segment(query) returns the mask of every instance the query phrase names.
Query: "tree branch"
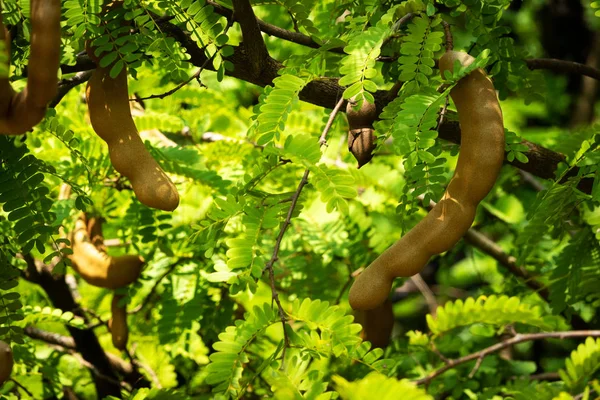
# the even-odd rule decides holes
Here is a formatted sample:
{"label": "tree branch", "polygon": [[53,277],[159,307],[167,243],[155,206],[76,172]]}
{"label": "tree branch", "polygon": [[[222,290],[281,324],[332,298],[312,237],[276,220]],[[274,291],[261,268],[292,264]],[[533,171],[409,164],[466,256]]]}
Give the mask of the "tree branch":
{"label": "tree branch", "polygon": [[[104,350],[100,345],[93,330],[75,328],[71,326],[66,326],[72,337],[77,352],[81,354],[83,360],[94,368],[100,374],[94,374],[94,382],[99,399],[111,395],[120,398],[121,385],[115,385],[114,381],[118,382],[118,378],[108,357]],[[29,255],[22,256],[27,263],[27,269],[23,274],[24,278],[41,286],[48,296],[54,307],[59,308],[64,312],[69,311],[85,319],[85,316],[77,303],[74,299],[71,291],[65,280],[64,275],[54,275],[48,266],[36,260]],[[132,387],[148,387],[149,383],[139,374],[133,380]]]}
{"label": "tree branch", "polygon": [[549,301],[549,291],[543,284],[533,278],[527,270],[516,264],[516,259],[503,251],[499,245],[481,233],[472,228],[470,228],[464,236],[465,240],[475,247],[493,258],[510,271],[514,275],[522,279],[527,286],[537,292],[544,300]]}
{"label": "tree branch", "polygon": [[[74,339],[71,337],[63,336],[59,334],[42,330],[32,326],[28,326],[24,329],[24,333],[31,338],[42,341],[51,345],[59,346],[67,350],[76,351],[76,345]],[[128,363],[112,353],[105,353],[108,359],[113,368],[121,374],[125,376],[125,380],[129,383],[133,385],[139,380],[140,376],[134,369],[130,363]]]}
{"label": "tree branch", "polygon": [[[574,62],[555,59],[536,58],[538,59],[526,59],[525,61],[530,70],[543,69],[568,74],[578,74],[588,76],[592,78],[600,80],[600,70],[586,65]],[[261,31],[269,35],[310,48],[320,48],[321,46],[310,37],[301,33],[287,30],[258,19],[257,23]],[[215,12],[223,16],[228,19],[232,19],[239,22],[236,16],[227,8],[220,5],[213,1],[209,0],[206,2],[214,7]],[[345,54],[342,47],[338,47],[327,50],[336,53]],[[445,26],[446,36],[446,43],[448,43],[448,32]],[[394,58],[387,58],[386,61],[392,61]]]}
{"label": "tree branch", "polygon": [[90,79],[92,72],[91,70],[86,71],[78,72],[74,77],[66,79],[61,80],[58,85],[58,89],[57,94],[51,102],[48,106],[53,108],[57,106],[66,94],[73,88],[81,84],[86,82]]}
{"label": "tree branch", "polygon": [[[525,140],[521,142],[530,149],[525,153],[530,162],[524,164],[516,160],[510,162],[505,159],[506,163],[545,179],[555,179],[554,174],[559,163],[565,160],[564,155]],[[247,55],[238,47],[234,47],[233,54],[226,59],[234,65],[234,70],[227,73],[231,76],[262,86],[271,85],[282,65],[280,62],[270,57],[266,59],[260,75],[256,76],[249,71],[247,67],[249,61]],[[337,78],[320,78],[309,82],[300,93],[300,99],[316,105],[332,109],[334,108],[339,99],[339,94],[345,90],[339,85]],[[161,29],[174,38],[184,46],[191,57],[190,61],[195,65],[202,65],[206,58],[205,54],[189,36],[178,27],[168,22],[161,23]],[[451,121],[445,118],[445,122],[440,125],[439,135],[442,139],[460,144],[460,127],[458,121]],[[378,114],[395,96],[384,90],[374,93]],[[583,179],[578,188],[587,193],[591,192],[593,180],[589,179]],[[578,169],[574,168],[568,176],[576,176]]]}
{"label": "tree branch", "polygon": [[[511,162],[505,159],[505,163],[516,167],[544,179],[555,179],[554,175],[559,163],[565,161],[564,155],[525,140],[521,142],[530,149],[524,153],[530,161],[524,164],[515,159]],[[248,67],[250,61],[245,51],[239,47],[234,46],[232,55],[225,58],[233,64],[234,70],[226,72],[229,76],[262,86],[271,85],[273,80],[277,77],[278,70],[284,66],[280,62],[270,57],[266,58],[260,74],[256,75]],[[308,83],[300,93],[301,100],[323,107],[333,109],[345,87],[339,86],[337,78],[319,78]],[[190,62],[194,65],[200,67],[208,60],[203,50],[179,27],[167,21],[161,21],[159,24],[162,31],[176,40],[184,47],[190,56]],[[458,122],[446,119],[439,127],[439,137],[451,142],[460,144],[460,135],[461,131]],[[374,95],[378,113],[396,96],[385,90],[378,90]],[[586,193],[591,193],[593,179],[586,178],[581,180],[578,188]],[[80,70],[76,68],[88,68],[89,59],[83,56],[77,59],[82,63],[78,66],[68,68],[72,71]],[[573,168],[566,178],[576,176],[578,169]],[[205,68],[212,69],[212,65],[208,64]]]}
{"label": "tree branch", "polygon": [[542,69],[568,74],[575,74],[587,76],[595,79],[600,80],[600,70],[587,65],[570,61],[546,58],[538,58],[536,59],[526,59],[525,61],[529,69],[533,70]]}
{"label": "tree branch", "polygon": [[[257,23],[261,31],[270,36],[276,37],[290,42],[302,45],[306,47],[316,48],[320,47],[311,37],[298,32],[290,31],[268,23],[260,19],[256,18]],[[238,22],[237,16],[229,9],[211,0],[207,0],[207,4],[211,5],[216,13],[225,17],[226,19]],[[330,52],[345,54],[342,47],[340,47],[329,49]]]}
{"label": "tree branch", "polygon": [[416,274],[410,278],[419,291],[423,296],[426,302],[429,309],[429,313],[434,317],[436,316],[438,304],[434,294],[430,288],[421,276],[420,274]]}
{"label": "tree branch", "polygon": [[513,337],[474,353],[455,359],[449,359],[444,366],[436,370],[425,377],[414,381],[418,385],[427,384],[445,372],[459,365],[475,360],[483,360],[486,356],[508,347],[524,342],[538,340],[554,338],[559,339],[586,337],[600,337],[600,330],[584,330],[580,331],[547,332],[528,334],[517,334]]}
{"label": "tree branch", "polygon": [[262,69],[264,61],[269,57],[269,54],[264,41],[255,15],[249,0],[232,0],[234,11],[234,18],[239,24],[242,31],[243,42],[242,44],[246,52],[249,59],[248,67],[250,68],[252,74],[259,75]]}

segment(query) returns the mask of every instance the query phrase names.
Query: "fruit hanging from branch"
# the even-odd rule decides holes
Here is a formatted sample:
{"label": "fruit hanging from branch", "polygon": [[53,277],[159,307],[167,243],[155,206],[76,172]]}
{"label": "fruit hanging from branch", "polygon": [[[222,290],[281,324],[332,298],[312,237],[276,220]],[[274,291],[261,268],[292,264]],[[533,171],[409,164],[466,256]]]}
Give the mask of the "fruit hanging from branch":
{"label": "fruit hanging from branch", "polygon": [[[352,308],[362,310],[373,309],[384,303],[389,294],[395,277],[408,277],[418,273],[432,256],[447,251],[453,247],[467,231],[473,222],[478,204],[489,192],[495,183],[503,163],[505,146],[503,117],[494,86],[483,70],[480,68],[473,71],[459,81],[450,93],[458,112],[461,129],[461,148],[456,169],[442,198],[426,217],[383,253],[363,272],[358,276],[349,293],[349,301]],[[475,59],[464,52],[448,51],[439,60],[440,73],[453,70],[456,59],[464,66],[470,65]]]}
{"label": "fruit hanging from branch", "polygon": [[[31,39],[30,52],[28,67],[27,86],[20,92],[15,92],[10,83],[8,77],[0,77],[0,134],[11,135],[17,135],[22,134],[30,130],[44,118],[48,103],[56,96],[58,84],[57,76],[59,67],[61,48],[61,0],[30,0]],[[0,13],[0,42],[5,43],[6,59],[5,69],[8,69],[10,60],[10,36],[4,25]]]}
{"label": "fruit hanging from branch", "polygon": [[84,280],[90,284],[99,287],[111,289],[115,289],[123,287],[137,280],[141,272],[144,262],[142,258],[136,255],[111,256],[99,250],[90,240],[86,221],[81,217],[76,221],[74,230],[71,238],[73,254],[69,256],[72,262],[73,267]]}
{"label": "fruit hanging from branch", "polygon": [[348,140],[348,149],[354,156],[358,162],[358,168],[362,167],[372,159],[375,146],[375,140],[373,124],[377,116],[376,107],[374,103],[368,103],[364,98],[359,109],[355,109],[356,102],[356,98],[352,97],[347,104],[346,113],[349,125]]}
{"label": "fruit hanging from branch", "polygon": [[0,385],[7,381],[10,377],[14,363],[12,348],[4,341],[0,341]]}
{"label": "fruit hanging from branch", "polygon": [[97,57],[94,53],[94,48],[87,44],[88,55],[98,64],[87,84],[86,95],[91,124],[96,134],[108,144],[110,159],[115,169],[130,180],[134,192],[138,200],[149,207],[167,211],[174,211],[179,204],[179,194],[173,183],[146,148],[140,137],[132,116],[129,103],[127,76],[127,69],[124,65],[121,71],[113,80],[110,75],[111,65],[104,68],[99,66]]}
{"label": "fruit hanging from branch", "polygon": [[124,296],[115,294],[112,299],[111,308],[112,316],[108,323],[109,330],[111,331],[112,342],[115,347],[120,350],[124,350],[127,344],[129,332],[127,322],[127,312],[125,306],[120,306],[119,303]]}

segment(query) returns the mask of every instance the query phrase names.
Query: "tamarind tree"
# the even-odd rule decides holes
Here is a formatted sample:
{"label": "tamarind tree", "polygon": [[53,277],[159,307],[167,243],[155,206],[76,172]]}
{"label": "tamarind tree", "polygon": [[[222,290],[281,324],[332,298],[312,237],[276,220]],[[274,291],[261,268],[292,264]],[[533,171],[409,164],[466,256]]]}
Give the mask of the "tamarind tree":
{"label": "tamarind tree", "polygon": [[600,3],[588,0],[374,0],[358,1],[230,0],[4,0],[0,2],[0,260],[0,397],[8,399],[504,399],[587,399],[600,397],[600,95]]}

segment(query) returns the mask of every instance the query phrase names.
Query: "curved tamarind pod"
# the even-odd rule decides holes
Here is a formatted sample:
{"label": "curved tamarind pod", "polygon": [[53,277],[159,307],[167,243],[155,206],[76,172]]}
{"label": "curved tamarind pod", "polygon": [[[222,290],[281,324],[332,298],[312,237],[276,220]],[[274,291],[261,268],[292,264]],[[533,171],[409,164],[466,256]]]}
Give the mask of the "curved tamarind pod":
{"label": "curved tamarind pod", "polygon": [[72,262],[73,267],[85,281],[94,286],[112,289],[123,287],[137,280],[140,274],[144,262],[141,257],[133,255],[126,255],[113,257],[100,251],[92,244],[88,235],[86,222],[79,218],[76,222],[72,237],[72,246],[73,254],[69,256]]}
{"label": "curved tamarind pod", "polygon": [[353,109],[354,97],[349,100],[346,108],[346,112],[349,125],[348,140],[348,149],[358,161],[358,168],[360,168],[372,159],[372,153],[375,148],[375,141],[373,123],[377,116],[375,104],[368,103],[367,101],[363,101],[361,108],[358,110]]}
{"label": "curved tamarind pod", "polygon": [[14,363],[13,354],[11,347],[6,343],[4,341],[0,341],[0,385],[1,385],[8,380],[11,374]]}
{"label": "curved tamarind pod", "polygon": [[[175,186],[159,165],[150,154],[141,140],[130,111],[127,81],[127,71],[125,67],[114,80],[109,75],[110,67],[105,68],[97,67],[94,71],[87,85],[86,94],[91,123],[95,133],[108,144],[110,157],[112,164],[117,171],[128,178],[139,201],[150,207],[167,211],[173,211],[179,205],[179,195]],[[88,45],[88,54],[93,54],[92,50]]]}
{"label": "curved tamarind pod", "polygon": [[[59,67],[61,42],[60,22],[61,16],[61,0],[30,0],[31,16],[31,41],[27,84],[24,90],[18,93],[13,90],[8,80],[4,78],[0,79],[0,134],[16,135],[25,133],[40,122],[45,116],[47,105],[55,96],[57,92],[58,80],[57,75]],[[8,35],[0,18],[0,40],[7,42]],[[9,45],[5,46],[9,49]]]}
{"label": "curved tamarind pod", "polygon": [[104,244],[104,239],[102,231],[102,226],[105,221],[105,219],[99,216],[87,217],[86,214],[87,226],[87,233],[89,238],[91,242],[98,250],[102,252],[106,252],[106,247]]}
{"label": "curved tamarind pod", "polygon": [[124,296],[114,294],[111,305],[111,310],[112,316],[108,323],[109,330],[111,330],[112,342],[115,347],[120,350],[124,350],[127,344],[129,332],[127,322],[127,314],[126,307],[121,307],[118,303]]}
{"label": "curved tamarind pod", "polygon": [[388,296],[388,298],[383,304],[371,310],[361,310],[355,311],[356,322],[360,323],[363,327],[361,334],[362,339],[371,342],[374,347],[384,348],[389,345],[394,324],[394,317],[392,303]]}
{"label": "curved tamarind pod", "polygon": [[[446,251],[452,248],[471,226],[478,203],[487,195],[495,183],[504,159],[504,130],[502,113],[493,84],[482,69],[477,69],[459,81],[450,94],[457,108],[462,133],[460,154],[455,172],[442,198],[429,214],[399,240],[378,257],[355,281],[349,293],[349,301],[352,308],[363,310],[373,309],[384,302],[390,292],[393,280],[397,277],[408,277],[418,273],[432,256]],[[440,72],[452,71],[455,59],[465,66],[471,64],[475,59],[466,53],[450,51],[444,54],[439,61]]]}

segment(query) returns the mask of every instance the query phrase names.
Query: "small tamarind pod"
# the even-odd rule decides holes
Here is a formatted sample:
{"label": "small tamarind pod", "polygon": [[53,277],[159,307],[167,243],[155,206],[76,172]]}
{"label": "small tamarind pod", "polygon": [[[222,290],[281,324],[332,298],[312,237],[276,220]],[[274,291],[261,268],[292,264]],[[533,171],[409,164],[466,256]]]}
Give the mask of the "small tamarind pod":
{"label": "small tamarind pod", "polygon": [[394,324],[394,317],[392,303],[389,297],[383,304],[371,310],[359,310],[355,311],[356,322],[360,323],[363,327],[361,334],[363,340],[371,342],[374,347],[384,348],[389,345]]}
{"label": "small tamarind pod", "polygon": [[11,347],[5,341],[0,341],[0,386],[9,379],[12,372],[13,367],[14,363],[13,354]]}
{"label": "small tamarind pod", "polygon": [[372,153],[375,148],[375,138],[374,134],[373,123],[377,116],[375,104],[369,103],[364,99],[359,110],[354,110],[355,100],[355,96],[348,101],[346,109],[346,113],[349,125],[348,140],[348,149],[358,161],[358,168],[360,168],[371,160],[373,156]]}
{"label": "small tamarind pod", "polygon": [[123,287],[137,280],[141,272],[144,262],[141,257],[133,255],[126,255],[113,257],[100,251],[92,244],[88,235],[87,224],[83,219],[80,218],[76,221],[74,230],[72,234],[72,246],[73,254],[69,256],[72,262],[72,266],[85,281],[94,286],[112,289]]}
{"label": "small tamarind pod", "polygon": [[128,336],[129,332],[127,322],[127,315],[126,306],[120,306],[119,302],[125,296],[114,294],[111,305],[111,310],[112,316],[108,323],[109,330],[111,331],[112,342],[115,347],[120,350],[125,350],[128,340]]}
{"label": "small tamarind pod", "polygon": [[[456,169],[442,198],[426,217],[383,253],[367,268],[358,277],[350,289],[349,302],[353,309],[367,310],[375,308],[384,302],[390,292],[393,281],[396,277],[408,277],[418,273],[432,256],[449,250],[458,242],[470,227],[473,221],[478,203],[487,195],[495,183],[503,163],[505,139],[502,113],[494,86],[483,70],[479,68],[462,78],[450,92],[457,109],[461,128],[461,148]],[[474,58],[464,52],[448,51],[439,60],[440,73],[453,70],[455,59],[465,67],[473,62]]]}

